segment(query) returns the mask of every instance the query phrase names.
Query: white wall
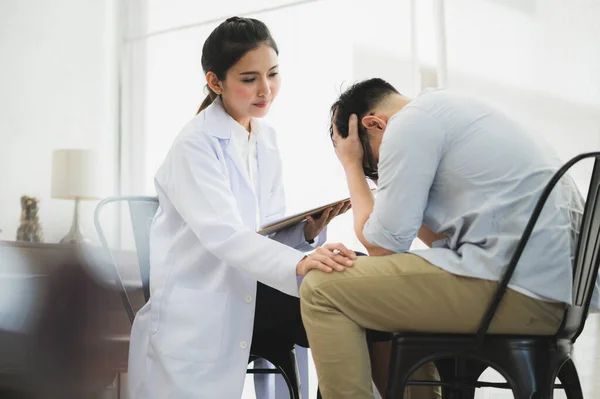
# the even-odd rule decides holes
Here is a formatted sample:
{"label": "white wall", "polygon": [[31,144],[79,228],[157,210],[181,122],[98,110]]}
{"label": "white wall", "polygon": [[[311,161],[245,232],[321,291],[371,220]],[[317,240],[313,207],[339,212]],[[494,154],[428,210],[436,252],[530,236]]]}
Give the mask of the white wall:
{"label": "white wall", "polygon": [[[266,10],[299,3],[310,3],[316,0],[233,0],[206,2],[195,0],[171,0],[167,2],[162,0],[144,0],[147,4],[148,12],[148,17],[147,32],[150,33],[177,28],[184,26],[196,24],[200,21],[204,21],[217,20],[219,23],[226,18],[233,15],[238,15],[251,12],[255,13],[259,10]],[[128,0],[131,1],[141,1],[139,0]]]}
{"label": "white wall", "polygon": [[[103,178],[99,183],[108,195],[116,183],[117,157],[116,44],[116,0],[97,1],[65,0],[2,0],[0,6],[0,169],[0,240],[14,240],[20,217],[20,196],[24,194],[41,198],[40,219],[47,242],[56,242],[67,233],[72,219],[72,201],[50,199],[51,171],[51,153],[54,148],[92,148],[98,151],[102,164]],[[94,202],[82,203],[81,216],[85,231],[95,237],[91,223]]]}
{"label": "white wall", "polygon": [[[550,143],[564,161],[577,154],[600,149],[600,37],[600,2],[585,0],[564,1],[560,0],[488,0],[484,1],[454,0],[446,2],[449,87],[472,93],[493,102],[533,128],[540,139]],[[582,191],[586,193],[591,164],[586,168],[577,168],[573,174]]]}

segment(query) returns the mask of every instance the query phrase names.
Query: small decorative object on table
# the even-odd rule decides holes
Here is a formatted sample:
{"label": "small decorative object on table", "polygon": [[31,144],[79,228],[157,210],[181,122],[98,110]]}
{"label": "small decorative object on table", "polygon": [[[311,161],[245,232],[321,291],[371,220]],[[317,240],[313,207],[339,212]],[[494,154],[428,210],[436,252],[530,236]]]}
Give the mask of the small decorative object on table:
{"label": "small decorative object on table", "polygon": [[43,242],[43,234],[41,226],[39,222],[38,213],[39,205],[39,199],[34,197],[22,196],[21,199],[21,205],[22,209],[21,212],[20,225],[17,231],[16,241],[39,242]]}

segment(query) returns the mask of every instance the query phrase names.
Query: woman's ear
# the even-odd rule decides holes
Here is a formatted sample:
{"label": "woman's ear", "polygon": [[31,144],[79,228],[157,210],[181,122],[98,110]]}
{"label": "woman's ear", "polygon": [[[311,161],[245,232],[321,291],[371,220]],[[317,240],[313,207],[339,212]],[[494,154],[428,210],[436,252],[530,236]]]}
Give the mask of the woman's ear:
{"label": "woman's ear", "polygon": [[364,127],[368,130],[376,129],[377,130],[384,131],[386,126],[386,121],[379,117],[375,115],[368,115],[364,117],[363,117],[362,121],[361,121]]}
{"label": "woman's ear", "polygon": [[215,73],[211,71],[209,71],[206,75],[206,80],[209,87],[212,91],[219,95],[222,94],[223,90],[221,81],[220,81]]}

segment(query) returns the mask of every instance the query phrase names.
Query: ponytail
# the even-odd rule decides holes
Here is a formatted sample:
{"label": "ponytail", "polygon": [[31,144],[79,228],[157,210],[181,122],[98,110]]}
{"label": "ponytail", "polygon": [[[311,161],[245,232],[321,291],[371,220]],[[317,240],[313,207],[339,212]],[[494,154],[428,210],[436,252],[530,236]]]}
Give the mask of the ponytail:
{"label": "ponytail", "polygon": [[197,115],[205,109],[214,102],[214,101],[218,96],[208,85],[207,86],[209,93],[204,100],[200,106],[198,110],[196,115]]}

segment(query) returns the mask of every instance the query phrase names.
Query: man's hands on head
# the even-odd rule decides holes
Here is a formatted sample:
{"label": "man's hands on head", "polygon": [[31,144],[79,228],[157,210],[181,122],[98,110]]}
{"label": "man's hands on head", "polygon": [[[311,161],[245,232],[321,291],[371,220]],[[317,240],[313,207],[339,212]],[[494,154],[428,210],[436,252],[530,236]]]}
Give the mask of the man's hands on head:
{"label": "man's hands on head", "polygon": [[369,186],[366,180],[363,167],[364,150],[358,135],[358,119],[356,115],[352,114],[349,119],[349,132],[348,137],[344,139],[340,135],[335,123],[337,113],[334,113],[332,125],[332,138],[335,152],[344,169],[352,203],[355,235],[365,247],[371,256],[381,256],[391,254],[392,252],[384,248],[372,244],[366,240],[363,234],[364,227],[374,208],[374,200]]}
{"label": "man's hands on head", "polygon": [[337,116],[337,110],[333,116],[332,128],[333,132],[333,144],[336,155],[344,168],[351,165],[357,165],[362,169],[364,153],[363,147],[358,136],[358,118],[354,113],[350,116],[348,125],[349,127],[348,138],[343,138],[341,137],[335,123]]}
{"label": "man's hands on head", "polygon": [[311,269],[317,269],[329,273],[335,269],[337,271],[343,271],[347,267],[353,267],[353,261],[358,257],[354,252],[348,249],[342,243],[329,243],[317,248],[314,252],[302,259],[296,266],[296,274],[299,276],[305,276]]}

